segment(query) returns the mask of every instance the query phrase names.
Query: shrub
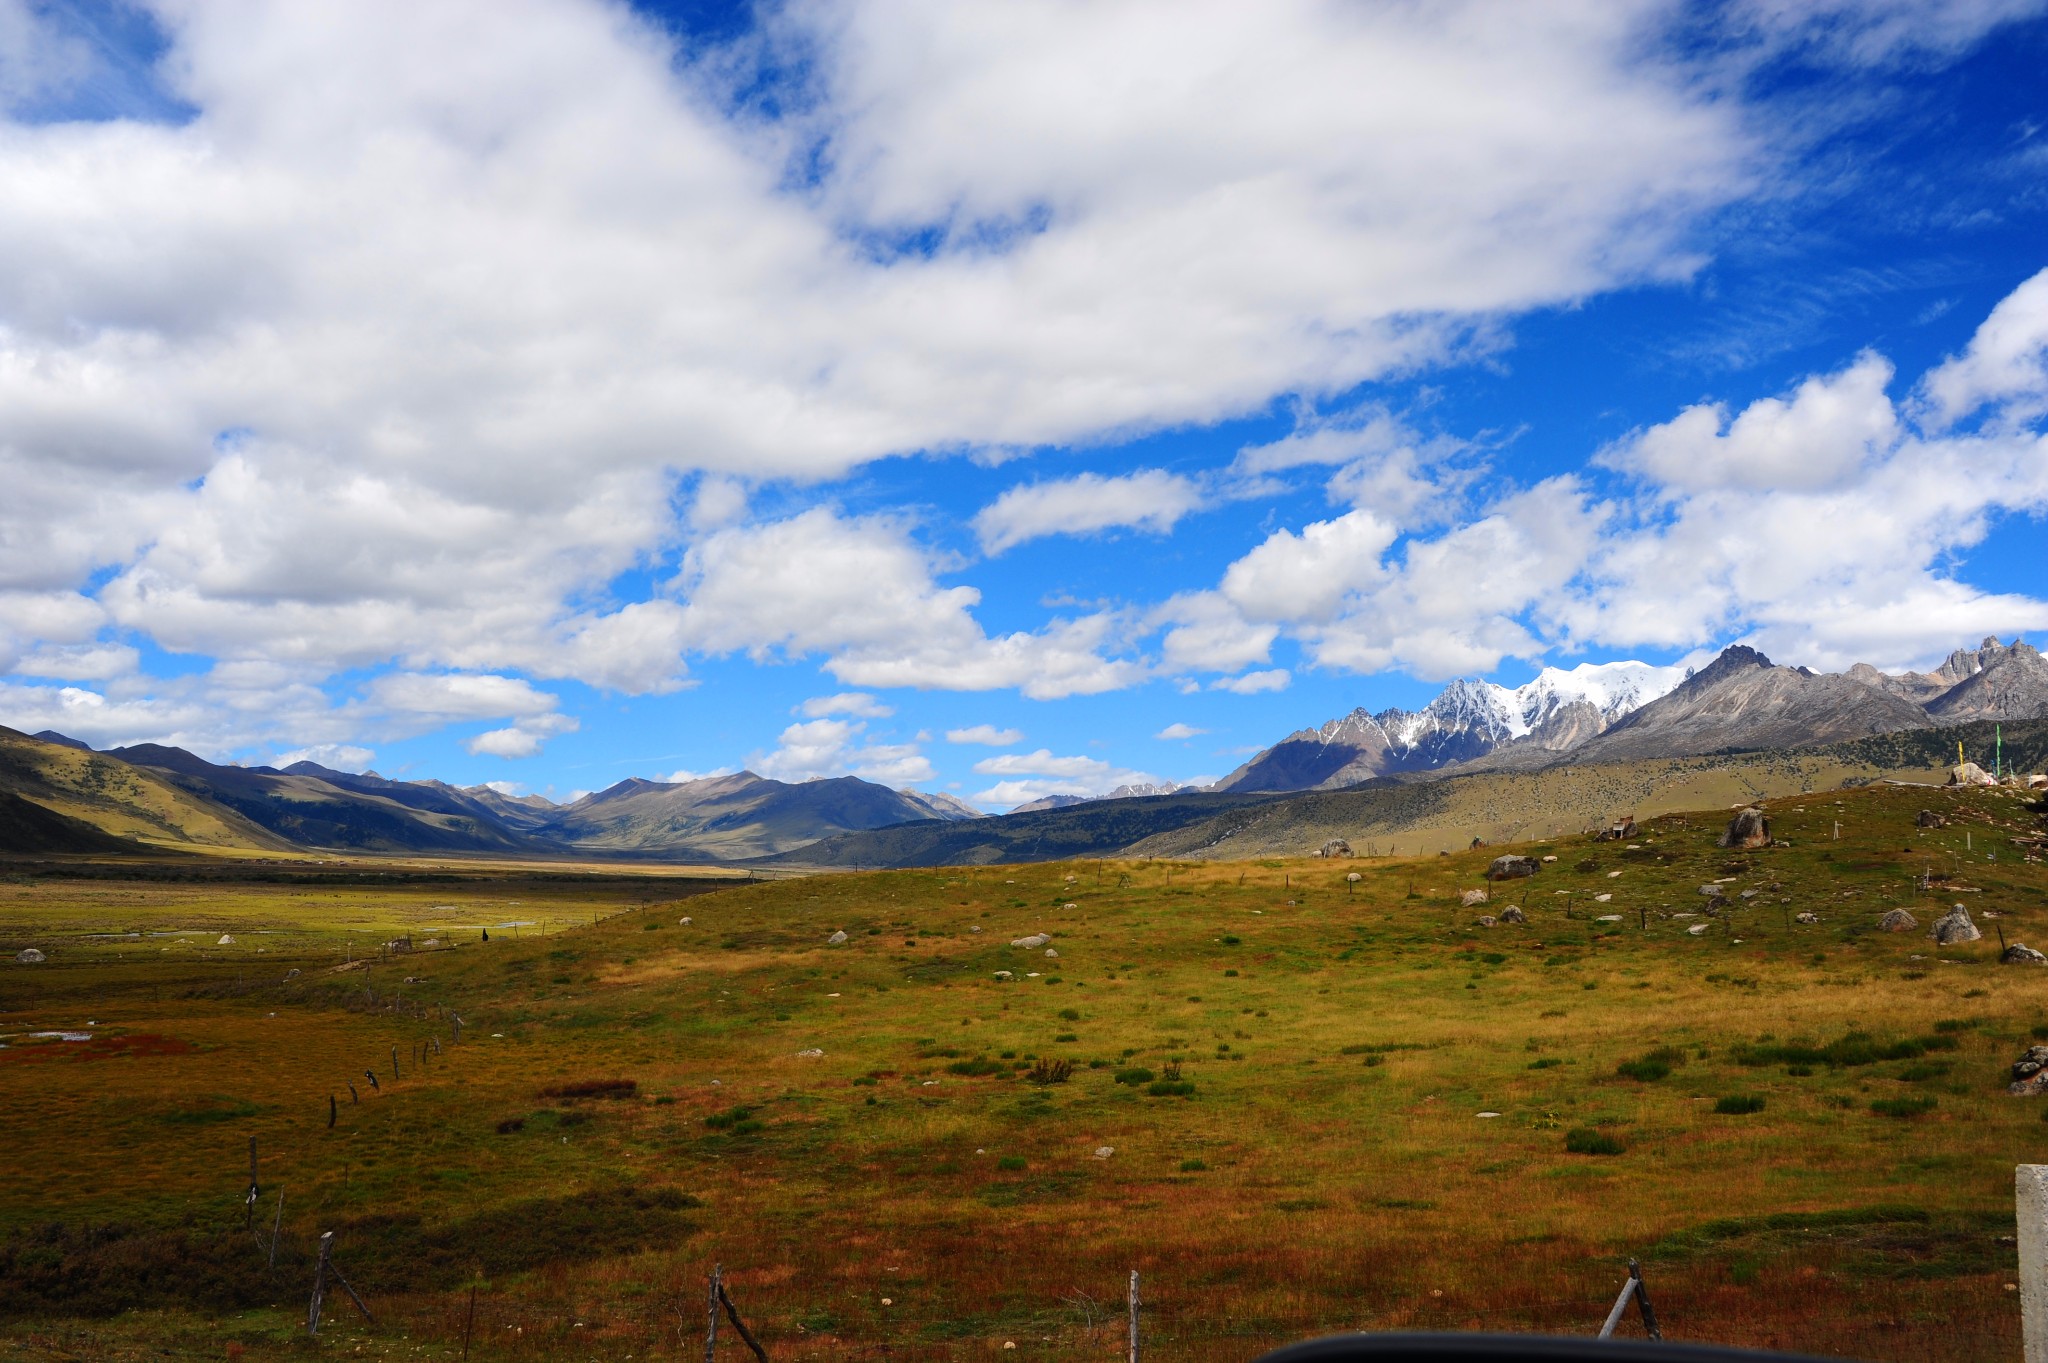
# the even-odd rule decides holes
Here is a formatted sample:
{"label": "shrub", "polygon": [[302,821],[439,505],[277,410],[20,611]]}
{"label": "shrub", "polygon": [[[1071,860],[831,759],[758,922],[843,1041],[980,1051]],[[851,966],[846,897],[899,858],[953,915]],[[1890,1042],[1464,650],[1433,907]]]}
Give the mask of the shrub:
{"label": "shrub", "polygon": [[1073,1072],[1073,1063],[1065,1059],[1039,1059],[1025,1076],[1029,1082],[1042,1086],[1069,1082]]}
{"label": "shrub", "polygon": [[1198,1158],[1190,1158],[1182,1161],[1179,1167],[1181,1172],[1198,1172],[1205,1171],[1207,1167],[1204,1161]]}
{"label": "shrub", "polygon": [[1934,1099],[1926,1097],[1907,1097],[1875,1100],[1870,1105],[1871,1112],[1876,1115],[1905,1119],[1915,1118],[1935,1109],[1937,1104]]}
{"label": "shrub", "polygon": [[1568,1153],[1604,1156],[1612,1156],[1624,1153],[1624,1147],[1616,1138],[1591,1128],[1572,1128],[1567,1132],[1565,1146]]}
{"label": "shrub", "polygon": [[1136,1087],[1152,1082],[1156,1077],[1153,1071],[1144,1067],[1132,1067],[1118,1071],[1113,1077],[1115,1083]]}
{"label": "shrub", "polygon": [[497,1134],[511,1134],[524,1130],[525,1120],[522,1116],[501,1120],[496,1126]]}
{"label": "shrub", "polygon": [[1671,1047],[1660,1047],[1635,1060],[1624,1062],[1616,1067],[1618,1074],[1645,1082],[1655,1082],[1668,1077],[1673,1067],[1685,1063],[1684,1051]]}
{"label": "shrub", "polygon": [[1147,1086],[1147,1093],[1154,1097],[1177,1096],[1193,1096],[1196,1087],[1192,1082],[1168,1080],[1159,1080]]}
{"label": "shrub", "polygon": [[1000,1062],[981,1055],[970,1059],[955,1061],[946,1067],[948,1073],[965,1076],[983,1076],[1001,1073],[1006,1069]]}
{"label": "shrub", "polygon": [[749,1106],[737,1105],[724,1112],[710,1115],[704,1119],[704,1124],[714,1130],[727,1131],[737,1134],[748,1134],[762,1129],[762,1123],[751,1119],[756,1109]]}
{"label": "shrub", "polygon": [[1560,1058],[1548,1057],[1529,1062],[1528,1069],[1537,1070],[1558,1067],[1563,1063]]}
{"label": "shrub", "polygon": [[997,1159],[997,1169],[1004,1171],[1021,1171],[1028,1168],[1028,1161],[1022,1157],[1014,1156],[1007,1156]]}
{"label": "shrub", "polygon": [[1078,1021],[1081,1016],[1080,1012],[1076,1009],[1072,1008],[1064,1008],[1059,1011],[1058,1016],[1064,1020],[1073,1021]]}
{"label": "shrub", "polygon": [[1832,1067],[1857,1067],[1885,1061],[1918,1059],[1930,1051],[1948,1051],[1957,1049],[1958,1043],[1954,1035],[1938,1033],[1915,1038],[1881,1042],[1867,1033],[1852,1032],[1822,1046],[1782,1043],[1767,1044],[1767,1039],[1760,1039],[1758,1044],[1737,1047],[1732,1054],[1736,1062],[1751,1067],[1774,1064],[1826,1065]]}
{"label": "shrub", "polygon": [[1055,1042],[1066,1043],[1071,1043],[1078,1042],[1078,1035],[1074,1033],[1069,1032],[1058,1034],[1055,1038]]}
{"label": "shrub", "polygon": [[637,1095],[637,1081],[630,1079],[592,1079],[563,1083],[543,1088],[539,1095],[545,1098],[580,1099],[622,1099]]}
{"label": "shrub", "polygon": [[1233,935],[1226,935],[1221,938],[1222,945],[1231,946],[1241,945],[1241,939]]}
{"label": "shrub", "polygon": [[1715,1113],[1725,1115],[1750,1115],[1764,1110],[1766,1100],[1760,1095],[1727,1095],[1718,1099],[1714,1108]]}
{"label": "shrub", "polygon": [[1367,1067],[1377,1067],[1385,1064],[1386,1058],[1384,1054],[1374,1053],[1366,1056],[1363,1063]]}

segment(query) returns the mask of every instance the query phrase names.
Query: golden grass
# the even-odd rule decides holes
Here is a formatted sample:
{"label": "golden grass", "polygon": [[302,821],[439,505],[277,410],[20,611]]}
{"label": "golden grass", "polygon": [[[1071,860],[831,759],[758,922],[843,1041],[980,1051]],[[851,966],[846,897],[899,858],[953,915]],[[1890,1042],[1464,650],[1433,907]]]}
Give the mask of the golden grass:
{"label": "golden grass", "polygon": [[[2048,942],[2048,877],[2003,840],[2028,817],[2004,797],[1878,788],[1782,801],[1773,813],[1792,848],[1735,856],[1711,847],[1719,816],[1666,820],[1637,849],[1559,839],[1543,874],[1492,892],[1529,910],[1529,927],[1481,929],[1458,901],[1496,849],[1404,862],[1139,863],[945,869],[744,885],[678,902],[643,881],[526,880],[384,888],[48,882],[0,887],[0,938],[65,927],[49,968],[7,968],[0,1033],[80,1024],[191,1041],[191,1053],[22,1064],[0,1050],[0,1148],[58,1152],[11,1169],[0,1234],[54,1219],[239,1234],[247,1136],[259,1137],[267,1183],[284,1189],[287,1246],[340,1227],[342,1262],[372,1283],[378,1331],[336,1315],[328,1350],[449,1354],[460,1348],[467,1272],[397,1263],[390,1217],[457,1229],[509,1207],[625,1184],[691,1194],[693,1233],[587,1258],[572,1245],[492,1275],[480,1295],[475,1358],[674,1357],[701,1326],[702,1274],[715,1259],[776,1358],[979,1357],[1010,1341],[1043,1357],[1101,1357],[1113,1347],[1124,1272],[1145,1273],[1153,1357],[1223,1361],[1314,1332],[1361,1327],[1592,1330],[1637,1253],[1671,1335],[1894,1359],[2010,1357],[2018,1335],[2011,1275],[2011,1165],[2048,1157],[2040,1105],[2003,1095],[2004,1066],[2048,1017],[2048,972],[1995,965],[1996,935]],[[274,1297],[81,1322],[54,1315],[0,1320],[0,1337],[31,1356],[173,1347],[214,1356],[231,1337],[259,1358],[283,1350],[306,1287],[291,1257]],[[1761,1037],[1822,1043],[1851,1031],[1955,1041],[1921,1058],[1797,1074],[1737,1063],[1736,1049]],[[1952,898],[1997,911],[1981,944],[1954,950],[1870,930],[1883,908],[1907,904],[1926,922]],[[332,975],[350,934],[394,933],[439,915],[461,946]],[[238,938],[210,960],[80,934],[204,916]],[[950,1073],[951,1063],[1009,1052],[1081,1062],[1066,1085]],[[1731,866],[1757,897],[1696,939],[1697,886]],[[1196,1094],[1161,1098],[1111,1078],[1127,1055],[1153,1071],[1178,1058]],[[635,1100],[543,1099],[545,1086],[607,1077],[637,1080]],[[477,926],[516,916],[585,926],[482,945]],[[1661,1046],[1684,1052],[1668,1079],[1640,1083],[1614,1067]],[[1582,1125],[1618,1136],[1626,1154],[1566,1155],[1564,1132]],[[1938,1107],[1912,1121],[1873,1115],[1872,1100],[1918,1093]],[[1912,877],[1931,866],[1982,892],[1922,895]],[[291,945],[292,962],[242,949],[258,926]],[[1923,835],[1911,815],[1930,802],[1967,822]],[[1762,1113],[1715,1116],[1716,1097],[1760,1093]],[[1040,929],[1054,934],[1055,960],[1006,945]],[[531,1245],[552,1245],[546,1208],[522,1213]],[[478,1230],[476,1263],[514,1249]]]}

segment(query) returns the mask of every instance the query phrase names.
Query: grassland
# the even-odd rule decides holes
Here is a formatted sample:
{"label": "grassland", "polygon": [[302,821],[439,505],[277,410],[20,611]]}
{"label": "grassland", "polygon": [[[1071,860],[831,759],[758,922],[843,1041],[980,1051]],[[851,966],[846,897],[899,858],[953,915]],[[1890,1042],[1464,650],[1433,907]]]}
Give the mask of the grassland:
{"label": "grassland", "polygon": [[[2010,841],[2039,820],[2010,796],[1877,786],[1773,802],[1782,847],[1742,854],[1713,847],[1724,815],[1660,817],[1629,846],[1565,837],[1525,848],[1558,861],[1465,907],[1496,847],[1419,860],[1069,863],[872,873],[733,885],[642,876],[417,867],[393,877],[151,880],[24,872],[0,887],[0,947],[46,949],[44,966],[0,965],[0,1145],[0,1357],[458,1356],[476,1286],[472,1358],[666,1359],[701,1349],[703,1272],[716,1260],[774,1358],[1109,1357],[1126,1270],[1144,1273],[1152,1358],[1224,1361],[1306,1334],[1360,1327],[1592,1330],[1632,1254],[1641,1257],[1670,1335],[1889,1359],[1994,1359],[2017,1354],[2010,1168],[2048,1158],[2042,1103],[2004,1095],[2005,1066],[2048,1024],[2048,969],[1997,965],[1998,933],[2048,948],[2048,870]],[[379,1318],[373,1329],[335,1298],[318,1344],[294,1337],[322,1230]],[[264,1218],[285,1195],[276,1272],[243,1221],[248,1138],[261,1151]],[[1949,902],[1969,902],[1987,940],[1938,950],[1923,930]],[[1918,914],[1921,933],[1875,931],[1889,907]],[[629,1079],[630,1097],[575,1097],[593,1081]],[[437,949],[363,957],[404,933]],[[1032,1066],[1071,1061],[1065,1082],[1031,1083]],[[1513,901],[1527,926],[1477,925]],[[1705,917],[1707,881],[1722,881],[1727,908]],[[1042,931],[1058,956],[1008,945]]]}

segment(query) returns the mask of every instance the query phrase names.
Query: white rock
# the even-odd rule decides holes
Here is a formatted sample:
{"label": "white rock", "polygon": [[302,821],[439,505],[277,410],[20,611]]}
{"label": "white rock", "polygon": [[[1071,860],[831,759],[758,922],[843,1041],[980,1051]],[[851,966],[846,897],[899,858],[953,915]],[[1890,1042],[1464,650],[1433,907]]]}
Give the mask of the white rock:
{"label": "white rock", "polygon": [[1618,878],[1621,876],[1622,872],[1618,870],[1607,872],[1607,878]]}
{"label": "white rock", "polygon": [[1604,903],[1610,902],[1612,898],[1612,893],[1604,893],[1594,896],[1595,902]]}
{"label": "white rock", "polygon": [[1503,1116],[1500,1112],[1488,1110],[1479,1112],[1475,1114],[1477,1118],[1486,1119],[1494,1119]]}
{"label": "white rock", "polygon": [[1554,863],[1559,859],[1554,855],[1545,855],[1542,859],[1543,862],[1548,863]]}
{"label": "white rock", "polygon": [[844,944],[849,940],[848,935],[844,930],[836,930],[828,939],[828,944]]}
{"label": "white rock", "polygon": [[970,933],[977,934],[983,931],[982,927],[979,925],[974,925],[969,928]]}
{"label": "white rock", "polygon": [[1051,948],[1047,948],[1044,953],[1045,957],[1049,959],[1058,959],[1058,953],[1056,949]]}
{"label": "white rock", "polygon": [[1077,910],[1079,906],[1074,902],[1068,902],[1063,905],[1063,910]]}
{"label": "white rock", "polygon": [[223,934],[218,939],[217,945],[229,945],[234,943],[233,935]]}
{"label": "white rock", "polygon": [[999,970],[994,972],[994,978],[1007,979],[1013,978],[1013,972],[1006,970]]}
{"label": "white rock", "polygon": [[35,964],[44,963],[47,958],[44,952],[33,947],[22,949],[15,958],[18,964]]}
{"label": "white rock", "polygon": [[1011,947],[1026,949],[1036,949],[1047,946],[1051,940],[1050,934],[1041,932],[1011,940]]}
{"label": "white rock", "polygon": [[1111,1157],[1115,1152],[1113,1147],[1106,1145],[1097,1147],[1093,1153],[1094,1158],[1101,1160],[1105,1160]]}
{"label": "white rock", "polygon": [[1623,915],[1617,914],[1599,916],[1595,921],[1604,922],[1619,922],[1624,921]]}
{"label": "white rock", "polygon": [[800,1058],[822,1058],[825,1053],[822,1048],[813,1048],[803,1049],[795,1054]]}
{"label": "white rock", "polygon": [[693,920],[691,917],[685,916],[679,920],[679,925],[687,926],[692,924]]}
{"label": "white rock", "polygon": [[1687,928],[1687,932],[1691,935],[1701,935],[1707,932],[1711,925],[1706,923],[1693,924]]}

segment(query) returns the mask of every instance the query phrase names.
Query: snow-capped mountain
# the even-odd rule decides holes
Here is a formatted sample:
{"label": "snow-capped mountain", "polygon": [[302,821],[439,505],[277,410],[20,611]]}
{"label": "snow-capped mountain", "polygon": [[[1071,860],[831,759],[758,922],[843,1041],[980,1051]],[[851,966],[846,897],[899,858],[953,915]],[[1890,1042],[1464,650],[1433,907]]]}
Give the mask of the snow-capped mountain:
{"label": "snow-capped mountain", "polygon": [[1213,787],[1220,790],[1285,790],[1340,787],[1388,773],[1434,769],[1483,756],[1518,740],[1548,750],[1566,749],[1597,735],[1625,715],[1669,692],[1685,678],[1684,669],[1624,661],[1564,669],[1546,668],[1527,684],[1513,689],[1482,681],[1455,679],[1423,709],[1413,712],[1395,708],[1373,714],[1361,708],[1314,729],[1301,730],[1252,759]]}

